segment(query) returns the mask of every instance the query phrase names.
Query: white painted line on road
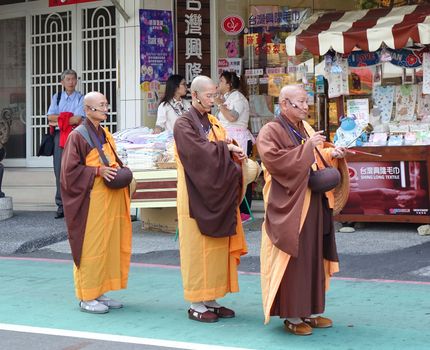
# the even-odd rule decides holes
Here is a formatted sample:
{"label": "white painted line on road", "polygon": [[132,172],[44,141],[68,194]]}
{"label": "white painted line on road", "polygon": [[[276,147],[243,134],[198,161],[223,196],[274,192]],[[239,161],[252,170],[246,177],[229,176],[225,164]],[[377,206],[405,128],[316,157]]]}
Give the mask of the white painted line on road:
{"label": "white painted line on road", "polygon": [[99,333],[77,331],[49,328],[38,327],[0,323],[0,330],[17,332],[37,334],[88,339],[104,341],[117,342],[132,344],[147,345],[192,350],[199,350],[203,349],[212,350],[250,350],[244,348],[219,346],[215,345],[204,344],[175,341],[156,339],[127,336]]}

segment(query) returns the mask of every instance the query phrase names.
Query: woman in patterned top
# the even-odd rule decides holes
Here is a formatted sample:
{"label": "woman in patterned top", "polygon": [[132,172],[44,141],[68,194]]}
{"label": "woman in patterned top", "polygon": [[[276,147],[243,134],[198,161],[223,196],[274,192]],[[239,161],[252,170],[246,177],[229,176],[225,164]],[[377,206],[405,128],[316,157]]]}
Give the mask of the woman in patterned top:
{"label": "woman in patterned top", "polygon": [[176,74],[169,77],[166,83],[166,88],[164,96],[160,102],[157,113],[156,125],[154,129],[154,133],[159,133],[166,130],[173,132],[173,127],[176,120],[178,118],[186,111],[190,108],[190,103],[181,97],[186,96],[187,90],[187,86],[184,77]]}

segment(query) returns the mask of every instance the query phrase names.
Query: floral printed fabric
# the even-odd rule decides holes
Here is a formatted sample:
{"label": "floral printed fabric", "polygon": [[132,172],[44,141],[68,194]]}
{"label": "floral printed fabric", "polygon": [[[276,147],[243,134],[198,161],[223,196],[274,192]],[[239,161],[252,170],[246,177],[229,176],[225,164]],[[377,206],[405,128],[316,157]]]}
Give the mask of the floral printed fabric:
{"label": "floral printed fabric", "polygon": [[417,113],[417,115],[421,117],[430,115],[430,95],[428,94],[420,94],[419,92],[418,96]]}
{"label": "floral printed fabric", "polygon": [[336,71],[331,70],[328,75],[327,80],[328,78],[328,94],[330,98],[338,97],[342,95],[349,95],[348,74],[348,66],[347,59],[342,59],[337,61],[338,70]]}
{"label": "floral printed fabric", "polygon": [[389,122],[391,119],[393,106],[394,96],[394,86],[376,86],[373,92],[373,96],[374,104],[380,108],[381,112],[381,122],[384,123]]}
{"label": "floral printed fabric", "polygon": [[423,62],[422,66],[423,72],[423,84],[422,93],[425,94],[430,94],[430,53],[428,52],[423,54]]}
{"label": "floral printed fabric", "polygon": [[415,110],[417,95],[418,85],[402,85],[400,86],[396,86],[396,113],[395,118],[397,121],[406,120],[415,120]]}

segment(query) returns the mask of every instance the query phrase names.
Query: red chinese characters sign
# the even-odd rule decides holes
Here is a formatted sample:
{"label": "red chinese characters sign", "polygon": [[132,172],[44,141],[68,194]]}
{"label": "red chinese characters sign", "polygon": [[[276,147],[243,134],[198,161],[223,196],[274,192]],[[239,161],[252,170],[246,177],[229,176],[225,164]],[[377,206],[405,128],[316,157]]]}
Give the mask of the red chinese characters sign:
{"label": "red chinese characters sign", "polygon": [[99,1],[97,0],[49,0],[49,6],[52,7],[58,6],[71,5],[81,3]]}
{"label": "red chinese characters sign", "polygon": [[205,75],[210,76],[211,72],[210,65],[211,60],[210,43],[210,0],[176,0],[177,30],[177,45],[178,49],[177,60],[178,73],[184,76],[188,85],[197,75]]}
{"label": "red chinese characters sign", "polygon": [[376,215],[429,215],[429,209],[427,175],[426,163],[418,161],[391,161],[389,162],[353,162],[349,163],[350,180],[350,193],[348,201],[341,214]]}

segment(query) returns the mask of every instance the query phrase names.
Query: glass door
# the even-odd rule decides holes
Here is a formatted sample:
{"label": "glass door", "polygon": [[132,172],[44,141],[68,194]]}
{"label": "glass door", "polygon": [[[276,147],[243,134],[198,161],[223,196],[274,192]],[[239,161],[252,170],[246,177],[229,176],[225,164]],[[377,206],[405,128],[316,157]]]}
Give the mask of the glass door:
{"label": "glass door", "polygon": [[26,42],[26,17],[16,17],[18,18],[0,19],[0,123],[0,148],[6,149],[6,159],[3,164],[10,164],[20,159],[24,162],[26,155],[26,81],[25,77],[26,69],[26,58],[25,54]]}

